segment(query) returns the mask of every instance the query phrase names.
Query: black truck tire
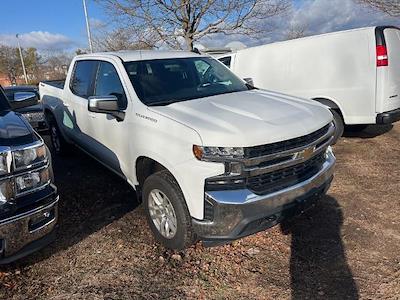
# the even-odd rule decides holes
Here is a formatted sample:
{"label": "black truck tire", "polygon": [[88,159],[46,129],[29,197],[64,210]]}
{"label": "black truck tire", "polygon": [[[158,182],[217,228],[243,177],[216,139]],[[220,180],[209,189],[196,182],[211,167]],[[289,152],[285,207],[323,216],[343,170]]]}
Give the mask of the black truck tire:
{"label": "black truck tire", "polygon": [[[167,248],[177,250],[181,250],[186,248],[193,244],[196,240],[196,236],[192,228],[191,218],[182,192],[178,184],[172,175],[166,170],[162,170],[148,177],[145,181],[143,187],[143,192],[142,196],[144,208],[149,225],[157,241]],[[169,226],[175,222],[175,232],[171,232],[174,226]],[[157,201],[161,204],[157,206]],[[166,225],[169,229],[165,229]],[[165,222],[163,227],[163,220]],[[166,223],[171,224],[167,226]],[[173,219],[175,216],[175,221]]]}

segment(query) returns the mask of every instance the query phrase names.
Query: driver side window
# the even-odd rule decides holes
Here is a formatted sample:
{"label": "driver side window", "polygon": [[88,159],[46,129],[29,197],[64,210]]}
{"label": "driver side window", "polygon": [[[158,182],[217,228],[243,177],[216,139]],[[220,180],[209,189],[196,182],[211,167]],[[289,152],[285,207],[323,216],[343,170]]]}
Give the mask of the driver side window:
{"label": "driver side window", "polygon": [[118,99],[120,109],[124,110],[127,106],[127,99],[121,82],[116,69],[111,63],[105,62],[100,62],[96,78],[94,89],[94,96],[116,96]]}

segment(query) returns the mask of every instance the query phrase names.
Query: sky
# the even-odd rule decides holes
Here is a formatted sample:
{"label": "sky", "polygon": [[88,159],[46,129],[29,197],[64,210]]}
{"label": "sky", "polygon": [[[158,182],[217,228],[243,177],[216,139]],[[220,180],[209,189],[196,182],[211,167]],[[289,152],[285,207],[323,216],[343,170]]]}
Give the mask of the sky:
{"label": "sky", "polygon": [[[17,45],[15,36],[18,32],[22,47],[34,47],[40,50],[55,51],[72,51],[78,48],[87,48],[87,39],[82,0],[2,0],[2,6],[0,22],[0,44]],[[259,44],[282,40],[287,33],[287,28],[291,26],[300,26],[306,28],[309,35],[368,26],[389,24],[400,25],[400,19],[390,18],[382,13],[370,10],[357,4],[355,0],[295,0],[292,12],[286,17],[277,18],[273,23],[275,31],[257,39],[252,39],[240,37],[208,38],[201,42],[210,47],[220,47],[234,39],[243,41],[247,45]],[[108,22],[107,14],[94,0],[87,0],[88,10],[92,24]]]}

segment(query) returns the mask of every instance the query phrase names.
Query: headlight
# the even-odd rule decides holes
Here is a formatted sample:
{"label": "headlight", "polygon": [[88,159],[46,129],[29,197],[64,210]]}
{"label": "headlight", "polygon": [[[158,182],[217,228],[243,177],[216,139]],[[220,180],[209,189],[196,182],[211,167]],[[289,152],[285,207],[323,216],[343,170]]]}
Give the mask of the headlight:
{"label": "headlight", "polygon": [[17,170],[29,167],[45,161],[47,160],[46,151],[45,145],[43,144],[39,146],[21,150],[18,150],[14,152],[13,151],[14,159],[15,170]]}
{"label": "headlight", "polygon": [[50,182],[50,177],[48,168],[47,168],[37,171],[33,171],[29,173],[24,174],[15,178],[16,195],[18,196],[27,192],[30,192],[47,184]]}
{"label": "headlight", "polygon": [[10,172],[11,161],[11,157],[9,153],[10,152],[4,152],[0,153],[0,175],[2,175],[6,174]]}
{"label": "headlight", "polygon": [[0,205],[3,204],[13,198],[14,191],[13,190],[13,183],[11,179],[8,179],[0,181]]}
{"label": "headlight", "polygon": [[193,145],[193,153],[195,157],[199,160],[211,160],[216,159],[220,160],[227,159],[243,158],[244,156],[244,148],[242,147],[205,147],[201,146]]}
{"label": "headlight", "polygon": [[23,115],[28,121],[29,122],[38,122],[46,120],[43,112],[31,112],[29,113],[24,113]]}

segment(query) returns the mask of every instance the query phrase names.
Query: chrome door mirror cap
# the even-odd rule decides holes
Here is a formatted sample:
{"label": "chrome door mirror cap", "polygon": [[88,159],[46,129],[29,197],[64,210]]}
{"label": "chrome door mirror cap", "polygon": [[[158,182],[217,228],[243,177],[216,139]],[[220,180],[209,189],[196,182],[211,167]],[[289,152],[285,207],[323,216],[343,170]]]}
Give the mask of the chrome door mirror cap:
{"label": "chrome door mirror cap", "polygon": [[109,114],[115,117],[118,121],[122,121],[124,119],[125,113],[119,109],[118,97],[111,95],[109,96],[92,96],[88,98],[88,111],[92,112],[97,113]]}

